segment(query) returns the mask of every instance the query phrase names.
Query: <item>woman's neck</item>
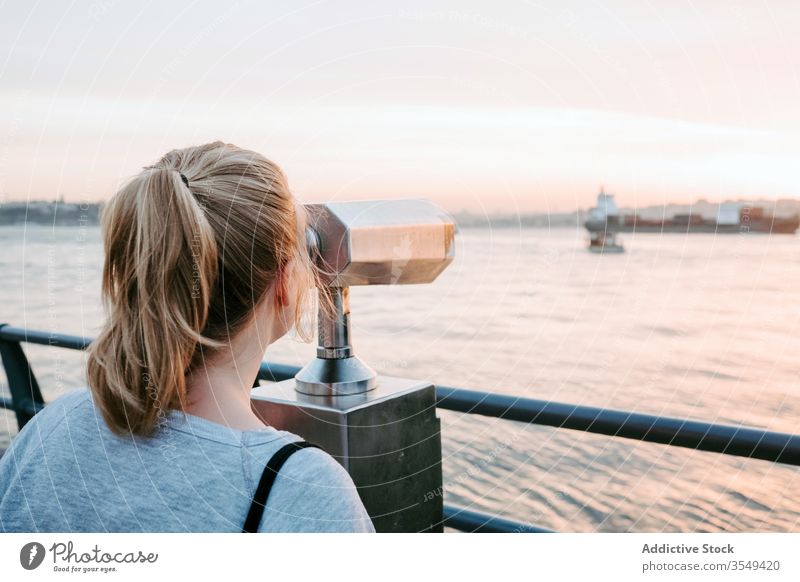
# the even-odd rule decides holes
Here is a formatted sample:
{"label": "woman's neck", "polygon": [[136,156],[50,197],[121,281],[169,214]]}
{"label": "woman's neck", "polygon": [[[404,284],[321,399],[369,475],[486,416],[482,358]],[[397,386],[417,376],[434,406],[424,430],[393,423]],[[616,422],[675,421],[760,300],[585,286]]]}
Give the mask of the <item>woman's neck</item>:
{"label": "woman's neck", "polygon": [[188,403],[185,412],[239,430],[254,430],[266,426],[251,409],[250,396],[266,348],[264,335],[260,336],[255,325],[251,324],[241,331],[230,343],[224,351],[216,353],[187,376]]}

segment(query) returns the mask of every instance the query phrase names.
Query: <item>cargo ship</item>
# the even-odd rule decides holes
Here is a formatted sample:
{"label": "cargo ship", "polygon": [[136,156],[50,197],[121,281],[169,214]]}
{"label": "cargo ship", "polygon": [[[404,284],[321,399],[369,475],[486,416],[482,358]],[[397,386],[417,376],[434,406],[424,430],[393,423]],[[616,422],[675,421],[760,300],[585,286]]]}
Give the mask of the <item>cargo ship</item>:
{"label": "cargo ship", "polygon": [[737,202],[726,202],[719,205],[716,219],[708,219],[699,214],[677,214],[671,218],[660,220],[646,219],[633,214],[622,215],[617,207],[613,196],[601,189],[597,199],[597,206],[591,209],[584,226],[590,233],[617,233],[621,232],[652,233],[685,233],[741,234],[750,233],[795,234],[800,225],[800,219],[797,215],[790,217],[780,217],[767,213],[763,208],[750,206]]}

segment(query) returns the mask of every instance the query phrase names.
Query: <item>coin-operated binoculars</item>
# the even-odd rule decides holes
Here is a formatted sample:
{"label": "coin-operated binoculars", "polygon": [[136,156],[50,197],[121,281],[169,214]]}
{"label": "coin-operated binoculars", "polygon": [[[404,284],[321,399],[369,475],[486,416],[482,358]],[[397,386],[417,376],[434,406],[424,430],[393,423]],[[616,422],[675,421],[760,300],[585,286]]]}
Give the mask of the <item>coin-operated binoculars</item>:
{"label": "coin-operated binoculars", "polygon": [[333,306],[332,311],[320,308],[317,355],[293,379],[254,388],[251,399],[256,412],[274,427],[294,433],[322,447],[345,467],[351,476],[377,531],[396,532],[442,531],[442,481],[440,423],[435,413],[435,388],[430,382],[379,375],[355,355],[350,337],[349,286],[357,285],[419,284],[432,282],[453,260],[456,225],[451,217],[428,200],[410,200],[339,202],[305,205],[309,216],[308,244],[323,275],[321,293],[327,294]]}

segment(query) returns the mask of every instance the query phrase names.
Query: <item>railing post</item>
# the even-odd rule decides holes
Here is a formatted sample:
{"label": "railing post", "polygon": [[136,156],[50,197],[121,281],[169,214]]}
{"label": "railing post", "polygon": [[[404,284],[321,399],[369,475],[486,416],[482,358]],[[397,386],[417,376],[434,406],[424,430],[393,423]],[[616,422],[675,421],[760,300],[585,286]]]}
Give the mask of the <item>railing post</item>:
{"label": "railing post", "polygon": [[[4,340],[0,340],[0,353],[7,377],[19,429],[21,430],[24,426],[45,404],[37,381],[26,356],[19,342]],[[1,328],[8,324],[0,324]]]}

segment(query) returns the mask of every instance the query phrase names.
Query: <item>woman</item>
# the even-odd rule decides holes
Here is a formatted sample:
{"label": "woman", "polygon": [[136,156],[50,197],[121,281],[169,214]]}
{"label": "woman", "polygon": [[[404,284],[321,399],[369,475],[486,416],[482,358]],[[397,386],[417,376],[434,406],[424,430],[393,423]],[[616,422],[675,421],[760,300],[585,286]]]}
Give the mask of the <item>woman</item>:
{"label": "woman", "polygon": [[[242,531],[247,515],[251,531],[370,532],[374,530],[349,474],[331,457],[318,449],[287,446],[301,440],[295,435],[266,426],[251,408],[249,394],[267,346],[296,324],[302,337],[309,339],[303,316],[306,294],[315,287],[316,274],[305,247],[305,220],[278,166],[256,153],[220,142],[170,152],[117,192],[104,209],[102,224],[105,252],[102,289],[108,320],[88,351],[87,377],[90,390],[79,390],[56,399],[21,430],[0,462],[0,529],[7,531],[172,531]],[[252,502],[267,463],[280,450],[289,453],[263,503]]]}

